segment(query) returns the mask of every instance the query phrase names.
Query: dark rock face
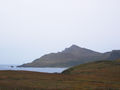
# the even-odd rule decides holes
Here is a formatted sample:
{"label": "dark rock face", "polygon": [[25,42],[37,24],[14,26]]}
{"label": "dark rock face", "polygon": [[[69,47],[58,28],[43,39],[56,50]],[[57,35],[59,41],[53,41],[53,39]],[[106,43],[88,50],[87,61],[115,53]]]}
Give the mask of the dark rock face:
{"label": "dark rock face", "polygon": [[61,53],[70,53],[75,56],[81,57],[82,56],[90,56],[99,55],[101,53],[93,51],[88,49],[79,47],[75,45],[73,45],[69,48],[67,48]]}
{"label": "dark rock face", "polygon": [[21,65],[20,67],[69,67],[85,63],[99,60],[109,60],[107,59],[112,60],[119,59],[120,57],[120,50],[112,51],[113,52],[102,53],[96,52],[88,49],[82,48],[78,46],[74,45],[70,46],[72,47],[67,48],[63,51],[62,52],[54,53],[47,54],[38,59],[34,60],[33,62]]}
{"label": "dark rock face", "polygon": [[110,57],[108,57],[108,60],[111,60],[120,59],[120,50],[113,50],[110,55]]}

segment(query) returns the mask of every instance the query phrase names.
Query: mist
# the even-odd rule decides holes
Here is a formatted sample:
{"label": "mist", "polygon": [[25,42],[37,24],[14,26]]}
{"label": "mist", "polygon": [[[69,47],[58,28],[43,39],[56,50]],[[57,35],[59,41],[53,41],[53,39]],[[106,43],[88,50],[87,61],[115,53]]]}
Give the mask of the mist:
{"label": "mist", "polygon": [[35,59],[40,57],[45,54],[53,52],[57,52],[62,50],[67,47],[71,46],[73,44],[100,52],[104,52],[113,50],[120,49],[120,39],[119,41],[120,35],[120,0],[1,0],[0,3],[0,64],[22,64],[24,63],[33,61]]}

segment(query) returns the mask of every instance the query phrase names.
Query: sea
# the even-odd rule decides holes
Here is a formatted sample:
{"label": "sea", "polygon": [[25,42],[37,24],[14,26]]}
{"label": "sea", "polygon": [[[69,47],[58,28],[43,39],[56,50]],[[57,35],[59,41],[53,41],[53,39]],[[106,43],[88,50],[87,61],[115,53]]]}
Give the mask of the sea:
{"label": "sea", "polygon": [[16,67],[19,65],[0,65],[0,70],[9,70],[22,71],[20,70],[25,71],[30,71],[39,72],[52,73],[60,73],[68,68],[55,68],[47,67],[43,68],[35,67]]}

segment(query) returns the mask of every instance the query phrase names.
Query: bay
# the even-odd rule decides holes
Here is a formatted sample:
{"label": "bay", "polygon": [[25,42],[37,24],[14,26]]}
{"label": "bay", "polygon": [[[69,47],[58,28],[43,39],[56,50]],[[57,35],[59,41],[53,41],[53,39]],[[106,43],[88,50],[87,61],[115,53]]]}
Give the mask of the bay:
{"label": "bay", "polygon": [[68,68],[54,68],[48,67],[44,68],[34,67],[16,67],[19,65],[0,65],[0,70],[11,70],[22,71],[20,70],[25,71],[30,71],[39,72],[52,73],[60,73]]}

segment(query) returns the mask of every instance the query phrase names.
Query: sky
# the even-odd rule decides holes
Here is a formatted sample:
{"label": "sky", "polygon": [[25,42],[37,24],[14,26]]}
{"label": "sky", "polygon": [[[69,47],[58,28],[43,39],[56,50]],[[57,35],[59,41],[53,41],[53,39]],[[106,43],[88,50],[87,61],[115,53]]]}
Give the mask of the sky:
{"label": "sky", "polygon": [[0,0],[0,64],[21,64],[25,63],[30,62],[42,56],[42,55],[54,52],[58,52],[64,50],[65,48],[69,47],[73,44],[75,44],[79,46],[100,52],[107,52],[113,50],[120,49],[120,0]]}

